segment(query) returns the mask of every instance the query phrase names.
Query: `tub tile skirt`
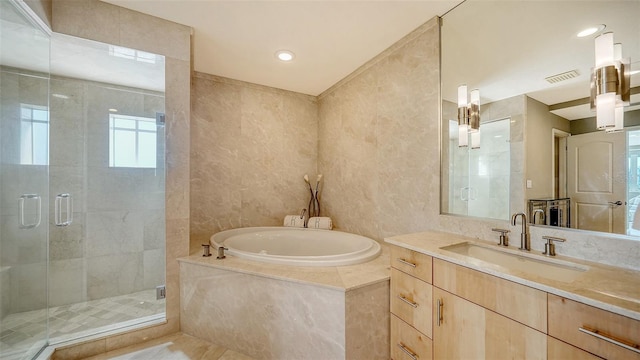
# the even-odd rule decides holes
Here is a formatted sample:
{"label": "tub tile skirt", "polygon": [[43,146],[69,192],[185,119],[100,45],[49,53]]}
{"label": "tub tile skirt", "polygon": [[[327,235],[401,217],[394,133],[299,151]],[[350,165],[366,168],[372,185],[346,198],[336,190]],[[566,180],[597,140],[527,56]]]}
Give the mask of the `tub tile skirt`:
{"label": "tub tile skirt", "polygon": [[[181,330],[185,333],[258,359],[389,359],[389,280],[375,282],[351,289],[338,289],[320,285],[273,278],[185,261],[180,261]],[[297,267],[289,267],[290,271],[296,271]]]}

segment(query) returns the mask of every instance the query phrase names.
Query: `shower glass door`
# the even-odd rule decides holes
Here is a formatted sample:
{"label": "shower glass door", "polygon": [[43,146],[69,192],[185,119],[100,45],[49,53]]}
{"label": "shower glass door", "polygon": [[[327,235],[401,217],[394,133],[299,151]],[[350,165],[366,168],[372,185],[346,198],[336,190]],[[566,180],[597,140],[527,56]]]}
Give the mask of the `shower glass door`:
{"label": "shower glass door", "polygon": [[[53,33],[51,39],[50,113],[51,117],[50,198],[70,193],[73,206],[72,222],[67,226],[49,226],[49,343],[54,346],[143,323],[165,320],[165,301],[156,297],[156,288],[165,284],[165,153],[164,110],[165,61],[163,56],[142,51],[61,34]],[[67,198],[57,200],[64,207]],[[58,207],[50,206],[50,213]]]}
{"label": "shower glass door", "polygon": [[49,216],[48,176],[49,168],[49,114],[48,110],[49,78],[49,57],[50,35],[31,21],[22,8],[12,1],[2,0],[0,12],[0,359],[28,359],[36,355],[47,343],[48,311],[47,282],[48,261],[47,252]]}
{"label": "shower glass door", "polygon": [[447,151],[449,155],[448,184],[448,207],[449,213],[470,216],[505,220],[509,218],[510,158],[510,118],[481,123],[481,141],[480,148],[458,147],[457,130],[457,122],[453,121],[449,122],[449,133],[455,135],[450,137]]}

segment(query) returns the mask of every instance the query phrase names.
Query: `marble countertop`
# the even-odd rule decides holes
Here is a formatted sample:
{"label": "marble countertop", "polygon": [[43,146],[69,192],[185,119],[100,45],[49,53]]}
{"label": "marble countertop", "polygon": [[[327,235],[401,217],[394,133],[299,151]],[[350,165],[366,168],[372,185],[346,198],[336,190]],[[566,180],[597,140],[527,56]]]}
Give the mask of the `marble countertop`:
{"label": "marble countertop", "polygon": [[390,277],[390,271],[389,248],[381,243],[381,254],[373,260],[362,264],[343,266],[321,267],[305,267],[275,264],[266,263],[247,260],[229,255],[224,259],[218,260],[215,256],[207,257],[197,254],[178,259],[178,261],[221,269],[236,271],[242,273],[280,280],[321,286],[342,291],[349,291],[383,281],[387,281]]}
{"label": "marble countertop", "polygon": [[[386,238],[385,242],[479,271],[573,300],[635,319],[640,321],[640,271],[636,271],[558,255],[553,257],[553,261],[574,263],[589,268],[571,281],[562,281],[511,269],[464,255],[442,249],[440,248],[465,242],[485,245],[498,250],[505,248],[494,243],[454,234],[442,232],[423,232]],[[544,261],[548,258],[537,251],[532,251],[526,254]],[[518,251],[519,240],[517,246],[514,242],[508,249]]]}

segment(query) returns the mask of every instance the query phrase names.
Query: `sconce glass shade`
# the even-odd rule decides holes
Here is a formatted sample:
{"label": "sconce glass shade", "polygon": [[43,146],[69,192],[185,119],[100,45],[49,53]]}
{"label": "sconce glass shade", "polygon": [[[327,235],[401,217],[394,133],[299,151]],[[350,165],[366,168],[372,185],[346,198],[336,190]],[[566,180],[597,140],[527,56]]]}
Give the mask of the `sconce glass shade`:
{"label": "sconce glass shade", "polygon": [[596,96],[596,121],[598,129],[603,130],[614,127],[615,125],[615,117],[616,97],[616,93],[606,93]]}
{"label": "sconce glass shade", "polygon": [[481,138],[481,134],[480,130],[478,130],[474,132],[471,132],[471,148],[474,149],[479,149],[480,147]]}
{"label": "sconce glass shade", "polygon": [[458,107],[465,107],[468,105],[467,94],[467,87],[466,85],[462,85],[458,87]]}
{"label": "sconce glass shade", "polygon": [[595,38],[595,68],[599,68],[605,66],[614,64],[614,53],[613,32],[608,32],[603,34],[602,34]]}
{"label": "sconce glass shade", "polygon": [[622,59],[622,44],[620,43],[617,43],[613,44],[613,49],[614,55],[613,57],[614,61],[621,61]]}
{"label": "sconce glass shade", "polygon": [[596,110],[596,118],[597,128],[601,130],[614,131],[622,130],[624,128],[623,119],[623,107],[629,104],[630,96],[629,85],[629,59],[622,59],[622,44],[614,44],[612,31],[601,35],[595,38],[595,66],[593,70],[591,89],[591,107]]}
{"label": "sconce glass shade", "polygon": [[[468,102],[467,89],[467,85],[460,85],[458,89],[458,147],[469,147],[469,134],[471,134],[472,149],[478,149],[480,145],[479,126],[480,128],[480,97],[479,90],[477,89],[472,90],[470,94],[470,102]],[[477,133],[477,136],[473,136]]]}
{"label": "sconce glass shade", "polygon": [[607,128],[606,131],[607,133],[614,132],[622,131],[624,128],[624,107],[618,105],[615,109],[615,126],[611,128]]}
{"label": "sconce glass shade", "polygon": [[458,129],[458,146],[461,147],[467,147],[469,142],[468,137],[469,139],[468,132],[468,125],[464,124],[463,126],[459,124]]}

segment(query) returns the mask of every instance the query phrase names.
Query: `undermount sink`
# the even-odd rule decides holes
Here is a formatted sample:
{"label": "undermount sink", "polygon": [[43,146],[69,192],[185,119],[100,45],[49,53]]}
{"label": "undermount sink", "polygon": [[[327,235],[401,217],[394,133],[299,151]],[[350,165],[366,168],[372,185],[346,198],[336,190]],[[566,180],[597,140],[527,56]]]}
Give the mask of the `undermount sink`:
{"label": "undermount sink", "polygon": [[554,259],[547,259],[541,256],[526,253],[515,250],[494,248],[488,245],[484,245],[467,242],[442,247],[441,249],[459,254],[504,267],[508,269],[563,282],[572,282],[590,268],[589,267],[560,260]]}

